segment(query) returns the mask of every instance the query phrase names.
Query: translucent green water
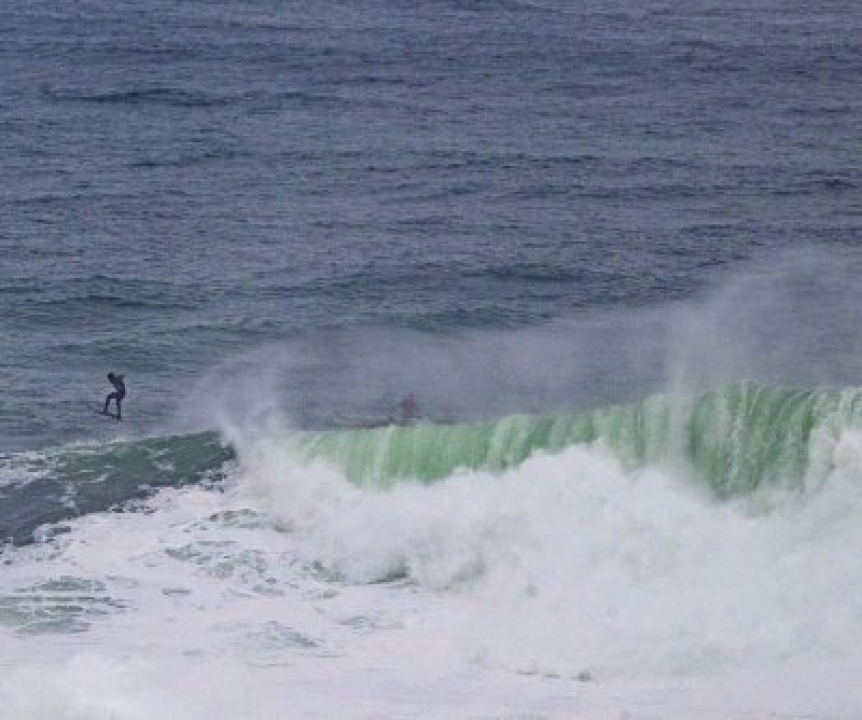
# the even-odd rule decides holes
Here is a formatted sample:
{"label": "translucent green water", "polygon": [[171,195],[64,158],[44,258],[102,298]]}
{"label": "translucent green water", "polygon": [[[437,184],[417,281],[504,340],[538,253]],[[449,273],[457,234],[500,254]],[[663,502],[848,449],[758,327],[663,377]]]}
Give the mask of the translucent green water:
{"label": "translucent green water", "polygon": [[428,425],[314,433],[299,437],[296,442],[305,457],[327,459],[338,464],[353,482],[386,487],[403,478],[437,481],[460,470],[504,471],[538,452],[556,453],[569,446],[601,443],[628,465],[659,464],[681,464],[723,496],[749,491],[765,483],[799,485],[824,470],[814,449],[816,443],[835,443],[843,429],[859,424],[862,419],[862,392],[858,389],[807,391],[738,383],[693,399],[658,394],[638,403],[606,407],[573,416],[561,415],[541,416],[515,415],[480,424]]}

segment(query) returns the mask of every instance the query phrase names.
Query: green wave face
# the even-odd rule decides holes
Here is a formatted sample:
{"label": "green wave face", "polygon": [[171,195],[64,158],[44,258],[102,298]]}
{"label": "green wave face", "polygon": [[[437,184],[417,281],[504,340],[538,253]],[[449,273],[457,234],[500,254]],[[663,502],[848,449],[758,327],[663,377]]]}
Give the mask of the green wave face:
{"label": "green wave face", "polygon": [[194,434],[90,446],[67,446],[40,452],[0,457],[0,465],[12,482],[0,486],[0,543],[10,540],[16,543],[30,543],[38,527],[89,513],[120,507],[129,500],[147,496],[160,487],[176,487],[218,478],[225,463],[236,457],[233,449],[223,444],[217,433]]}
{"label": "green wave face", "polygon": [[502,471],[519,464],[536,452],[556,453],[569,446],[602,443],[629,467],[667,463],[682,467],[721,497],[752,491],[765,483],[799,488],[825,479],[830,469],[830,452],[844,429],[862,425],[862,389],[805,391],[738,383],[693,399],[658,394],[638,403],[607,407],[574,416],[510,416],[493,422],[465,425],[426,425],[300,434],[295,440],[299,450],[307,459],[324,459],[338,464],[353,483],[387,488],[401,479],[440,480],[460,470]]}

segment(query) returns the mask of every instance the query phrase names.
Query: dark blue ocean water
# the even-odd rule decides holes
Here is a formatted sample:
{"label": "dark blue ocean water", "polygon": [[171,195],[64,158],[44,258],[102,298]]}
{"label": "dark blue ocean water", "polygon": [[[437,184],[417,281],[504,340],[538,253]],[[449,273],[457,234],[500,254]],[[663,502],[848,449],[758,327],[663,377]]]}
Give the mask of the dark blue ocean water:
{"label": "dark blue ocean water", "polygon": [[[206,426],[205,401],[237,375],[245,379],[238,400],[273,395],[301,425],[331,425],[339,418],[383,414],[402,392],[416,390],[432,415],[462,417],[627,399],[663,380],[666,339],[644,312],[695,300],[730,276],[813,252],[847,275],[808,288],[815,297],[854,278],[861,233],[862,9],[852,0],[805,6],[790,1],[585,2],[539,1],[122,2],[56,0],[3,6],[0,25],[0,450],[11,451],[107,436],[117,430],[81,406],[105,396],[107,370],[125,372],[129,386],[124,433],[153,433],[182,417],[189,425]],[[852,302],[833,302],[844,314],[827,347],[802,342],[799,365],[815,362],[843,377],[858,369],[854,347],[840,346],[857,320]],[[814,309],[799,324],[818,325]]]}

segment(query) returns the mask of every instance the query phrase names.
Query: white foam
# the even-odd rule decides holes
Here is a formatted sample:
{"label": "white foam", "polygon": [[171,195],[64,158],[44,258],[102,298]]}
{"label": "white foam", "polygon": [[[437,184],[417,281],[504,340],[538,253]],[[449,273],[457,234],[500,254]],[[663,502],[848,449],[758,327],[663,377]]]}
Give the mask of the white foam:
{"label": "white foam", "polygon": [[[822,489],[795,497],[720,505],[668,471],[626,472],[599,447],[537,457],[500,477],[468,472],[435,485],[405,483],[388,492],[358,490],[325,465],[300,466],[275,434],[242,444],[240,471],[225,494],[192,489],[160,492],[150,513],[83,517],[50,545],[10,551],[3,573],[5,628],[0,624],[0,717],[16,720],[52,718],[208,718],[451,717],[726,718],[789,714],[851,719],[862,712],[857,680],[862,669],[862,583],[859,437],[847,432],[835,447],[832,477]],[[39,623],[52,613],[80,633],[49,632]]]}

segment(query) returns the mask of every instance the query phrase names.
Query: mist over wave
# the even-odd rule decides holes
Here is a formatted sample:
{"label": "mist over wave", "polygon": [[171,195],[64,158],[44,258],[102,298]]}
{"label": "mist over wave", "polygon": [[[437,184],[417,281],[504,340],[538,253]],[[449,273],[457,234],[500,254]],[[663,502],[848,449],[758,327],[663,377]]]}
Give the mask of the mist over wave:
{"label": "mist over wave", "polygon": [[429,421],[464,422],[491,420],[514,414],[578,414],[613,404],[635,403],[658,393],[692,398],[740,382],[814,390],[819,387],[851,388],[862,378],[862,338],[856,329],[862,294],[856,278],[862,270],[862,258],[855,249],[834,245],[764,253],[741,267],[719,273],[693,297],[634,307],[610,303],[523,326],[422,331],[415,328],[370,323],[346,327],[321,327],[249,347],[225,358],[217,358],[182,398],[178,414],[187,427],[205,430],[222,421],[239,424],[272,405],[278,406],[296,428],[323,429],[389,418],[403,394],[415,392]]}

